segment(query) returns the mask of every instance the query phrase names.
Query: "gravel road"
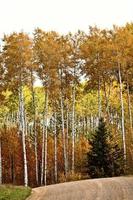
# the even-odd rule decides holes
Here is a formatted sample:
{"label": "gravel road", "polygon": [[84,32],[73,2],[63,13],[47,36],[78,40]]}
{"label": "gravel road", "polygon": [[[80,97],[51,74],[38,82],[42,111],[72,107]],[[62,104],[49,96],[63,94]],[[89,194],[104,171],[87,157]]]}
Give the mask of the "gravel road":
{"label": "gravel road", "polygon": [[109,178],[97,179],[78,181],[74,182],[64,183],[53,185],[43,187],[35,188],[33,189],[32,194],[27,200],[133,200],[133,177],[116,177],[112,178]]}

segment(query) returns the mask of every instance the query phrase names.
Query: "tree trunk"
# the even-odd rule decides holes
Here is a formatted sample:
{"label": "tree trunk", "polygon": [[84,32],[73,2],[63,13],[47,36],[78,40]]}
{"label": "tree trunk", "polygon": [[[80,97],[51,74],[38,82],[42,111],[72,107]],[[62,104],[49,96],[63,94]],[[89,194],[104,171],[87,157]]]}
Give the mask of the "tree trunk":
{"label": "tree trunk", "polygon": [[104,80],[104,89],[105,103],[106,111],[108,120],[110,121],[110,116],[109,105],[110,91],[111,87],[110,89],[111,83],[111,82],[110,80],[108,93],[107,95],[106,83]]}
{"label": "tree trunk", "polygon": [[55,183],[57,183],[57,127],[56,129],[57,123],[57,115],[55,111],[54,120],[54,167],[55,179]]}
{"label": "tree trunk", "polygon": [[[42,140],[42,152],[41,165],[41,185],[43,185],[44,179],[44,150],[45,136],[45,111],[44,109],[43,118],[43,127]],[[46,102],[46,95],[45,97],[45,104]]]}
{"label": "tree trunk", "polygon": [[48,119],[48,115],[47,117],[48,113],[48,92],[46,88],[45,97],[45,107],[43,119],[43,132],[42,147],[42,159],[41,174],[41,185],[43,185],[43,181],[45,186],[47,183],[47,131]]}
{"label": "tree trunk", "polygon": [[47,152],[48,148],[47,150],[48,135],[48,92],[46,88],[46,103],[45,118],[45,159],[44,174],[44,184],[47,185],[47,154],[48,156]]}
{"label": "tree trunk", "polygon": [[101,94],[100,89],[101,91],[101,87],[100,76],[98,79],[98,116],[100,120],[101,114]]}
{"label": "tree trunk", "polygon": [[131,136],[133,140],[133,125],[132,114],[131,105],[131,101],[129,89],[129,85],[127,81],[127,87],[128,101],[128,106],[129,116],[130,124]]}
{"label": "tree trunk", "polygon": [[73,86],[72,102],[72,173],[74,173],[75,163],[75,82]]}
{"label": "tree trunk", "polygon": [[27,161],[26,146],[25,130],[25,125],[24,110],[24,100],[23,91],[22,84],[21,84],[19,89],[21,90],[19,90],[20,96],[19,94],[20,100],[19,98],[20,104],[20,122],[21,126],[22,138],[23,154],[24,162],[24,184],[27,188],[28,184],[28,176]]}
{"label": "tree trunk", "polygon": [[122,133],[123,146],[124,154],[124,158],[126,162],[126,142],[125,131],[124,116],[124,107],[123,96],[122,92],[123,88],[122,85],[121,72],[121,68],[119,63],[118,66],[119,70],[118,68],[119,72],[118,70],[119,74],[119,78],[120,90],[120,95],[121,109],[121,119]]}
{"label": "tree trunk", "polygon": [[2,183],[2,146],[1,137],[0,140],[0,186]]}
{"label": "tree trunk", "polygon": [[67,163],[66,148],[66,139],[65,134],[64,119],[64,112],[63,99],[62,90],[61,92],[61,111],[62,125],[62,132],[63,146],[63,152],[64,162],[65,176],[67,177],[68,168],[67,165],[68,167]]}
{"label": "tree trunk", "polygon": [[33,113],[33,117],[34,129],[33,127],[34,131],[34,142],[35,148],[34,146],[35,152],[35,161],[36,175],[36,182],[38,186],[39,181],[38,183],[39,179],[38,181],[38,154],[37,147],[38,149],[37,141],[37,137],[36,122],[36,112],[35,97],[34,85],[33,80],[33,72],[31,68],[31,85],[32,97],[32,101]]}
{"label": "tree trunk", "polygon": [[66,119],[66,147],[67,159],[68,167],[67,165],[69,171],[69,115],[68,102],[67,104],[67,112],[66,116],[67,114]]}

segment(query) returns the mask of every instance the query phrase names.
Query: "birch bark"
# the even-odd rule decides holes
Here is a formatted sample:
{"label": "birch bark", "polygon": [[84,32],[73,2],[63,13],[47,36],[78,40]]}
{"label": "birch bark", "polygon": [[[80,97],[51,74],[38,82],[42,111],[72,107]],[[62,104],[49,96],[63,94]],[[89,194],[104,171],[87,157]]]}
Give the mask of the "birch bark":
{"label": "birch bark", "polygon": [[[25,123],[24,108],[24,98],[23,93],[22,80],[20,86],[19,91],[20,95],[19,93],[20,100],[19,98],[20,106],[20,122],[21,126],[22,138],[23,154],[24,164],[24,184],[27,188],[28,184],[28,174],[27,161],[26,146],[25,130]],[[20,79],[21,81],[21,76]]]}
{"label": "birch bark", "polygon": [[127,87],[128,101],[128,106],[129,116],[130,124],[131,136],[133,140],[133,123],[132,116],[131,103],[131,99],[129,89],[129,85],[127,82]]}
{"label": "birch bark", "polygon": [[34,85],[33,80],[33,72],[31,68],[31,85],[32,99],[33,114],[33,118],[34,128],[33,126],[34,132],[34,143],[35,157],[35,162],[36,176],[36,180],[37,186],[39,182],[38,177],[38,156],[37,147],[38,149],[37,141],[37,137],[36,122],[36,112],[35,97]]}
{"label": "birch bark", "polygon": [[57,127],[56,129],[57,123],[57,115],[55,111],[54,118],[54,167],[55,179],[55,183],[57,183]]}
{"label": "birch bark", "polygon": [[73,87],[72,102],[72,173],[74,173],[75,163],[75,84],[74,82]]}
{"label": "birch bark", "polygon": [[125,119],[124,112],[124,107],[123,96],[122,92],[123,88],[122,84],[121,71],[121,67],[119,62],[118,65],[118,71],[119,77],[120,91],[120,95],[121,109],[121,119],[122,133],[123,146],[124,154],[124,158],[126,162],[126,143],[125,130],[124,117]]}

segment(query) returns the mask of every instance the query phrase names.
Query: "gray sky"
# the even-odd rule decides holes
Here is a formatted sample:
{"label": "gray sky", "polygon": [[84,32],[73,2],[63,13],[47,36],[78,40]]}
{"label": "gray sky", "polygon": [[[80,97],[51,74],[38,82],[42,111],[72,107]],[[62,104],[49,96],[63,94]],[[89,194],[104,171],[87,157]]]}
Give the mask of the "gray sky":
{"label": "gray sky", "polygon": [[100,27],[104,27],[109,28],[114,24],[119,25],[123,25],[127,22],[131,22],[133,19],[133,0],[0,0],[0,37],[2,37],[3,33],[9,33],[15,31],[19,31],[23,30],[23,31],[31,33],[34,29],[34,28],[39,27],[46,30],[54,30],[60,32],[60,33],[75,32],[79,29],[87,31],[89,25],[96,25]]}

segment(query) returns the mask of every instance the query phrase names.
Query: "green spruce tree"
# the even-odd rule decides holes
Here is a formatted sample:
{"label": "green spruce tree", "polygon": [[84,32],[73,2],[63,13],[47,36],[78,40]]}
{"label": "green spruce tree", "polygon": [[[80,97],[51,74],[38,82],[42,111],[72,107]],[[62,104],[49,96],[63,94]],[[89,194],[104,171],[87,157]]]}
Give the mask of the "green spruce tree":
{"label": "green spruce tree", "polygon": [[104,121],[102,117],[99,121],[99,125],[92,138],[91,143],[92,148],[88,154],[88,161],[89,175],[93,178],[99,177],[97,178],[104,177],[117,176],[122,174],[123,172],[123,152],[121,148],[119,146],[117,142],[112,142],[112,137],[110,133],[108,132]]}

